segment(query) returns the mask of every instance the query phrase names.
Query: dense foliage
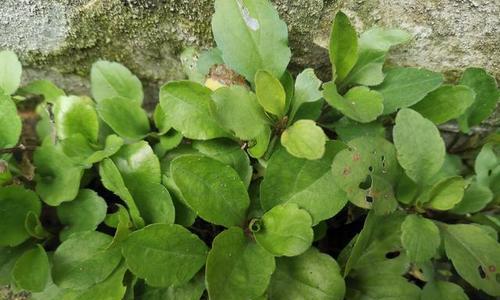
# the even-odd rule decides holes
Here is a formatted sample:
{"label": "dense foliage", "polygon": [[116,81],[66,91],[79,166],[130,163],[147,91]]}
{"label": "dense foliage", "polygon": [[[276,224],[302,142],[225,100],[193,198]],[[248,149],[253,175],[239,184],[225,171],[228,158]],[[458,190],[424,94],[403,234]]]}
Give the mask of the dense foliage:
{"label": "dense foliage", "polygon": [[[268,0],[216,0],[213,31],[217,47],[193,57],[190,49],[181,56],[190,80],[167,82],[160,90],[160,102],[152,114],[143,109],[144,94],[140,80],[121,64],[98,60],[91,69],[91,97],[68,95],[49,81],[39,80],[20,87],[21,66],[14,52],[0,51],[0,284],[31,292],[34,299],[52,300],[185,299],[317,299],[486,299],[500,296],[500,246],[498,242],[500,191],[500,132],[479,136],[472,130],[494,111],[500,95],[494,78],[478,67],[465,70],[459,84],[447,84],[441,74],[421,68],[383,66],[390,47],[410,41],[410,34],[398,29],[373,28],[359,35],[341,11],[334,20],[329,48],[333,78],[323,84],[311,68],[294,75],[287,71],[290,59],[287,27]],[[461,148],[445,143],[437,125],[452,122],[472,138]]]}

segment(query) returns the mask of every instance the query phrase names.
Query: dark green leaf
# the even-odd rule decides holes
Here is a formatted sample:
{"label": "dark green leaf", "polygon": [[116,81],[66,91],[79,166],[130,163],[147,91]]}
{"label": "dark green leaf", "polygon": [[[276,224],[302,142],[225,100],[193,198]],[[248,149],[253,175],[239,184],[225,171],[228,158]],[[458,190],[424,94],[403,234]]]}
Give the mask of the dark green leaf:
{"label": "dark green leaf", "polygon": [[19,186],[0,187],[0,219],[2,220],[0,223],[0,232],[3,232],[0,236],[0,246],[17,246],[29,238],[29,234],[25,228],[25,219],[29,212],[33,212],[37,216],[39,216],[41,211],[41,203],[36,194],[30,190],[25,189]]}

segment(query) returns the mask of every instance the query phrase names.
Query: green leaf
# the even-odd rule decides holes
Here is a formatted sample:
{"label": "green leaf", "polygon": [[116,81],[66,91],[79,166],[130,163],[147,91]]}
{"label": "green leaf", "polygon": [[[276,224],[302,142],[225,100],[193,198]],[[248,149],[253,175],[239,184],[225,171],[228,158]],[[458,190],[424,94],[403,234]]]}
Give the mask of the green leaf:
{"label": "green leaf", "polygon": [[234,169],[216,160],[210,158],[197,155],[184,155],[173,160],[170,167],[170,171],[174,181],[188,205],[202,218],[212,223],[229,227],[243,224],[250,201],[244,184]]}
{"label": "green leaf", "polygon": [[16,262],[16,263],[12,271],[12,276],[17,287],[26,290],[33,292],[40,292],[44,290],[49,280],[49,271],[50,269],[48,257],[44,249],[39,244],[36,247],[23,253]]}
{"label": "green leaf", "polygon": [[500,164],[500,155],[496,153],[495,145],[491,143],[488,144],[484,145],[480,152],[476,158],[474,165],[474,170],[476,174],[477,182],[482,185],[487,186],[493,187],[494,180],[499,172],[498,167]]}
{"label": "green leaf", "polygon": [[475,213],[480,211],[485,208],[487,204],[493,200],[493,194],[489,188],[482,185],[476,182],[472,182],[465,190],[464,195],[462,199],[458,204],[453,207],[452,212],[456,214],[462,214]]}
{"label": "green leaf", "polygon": [[109,300],[123,300],[127,289],[123,282],[127,269],[123,263],[105,280],[85,290],[78,294],[74,300],[102,299]]}
{"label": "green leaf", "polygon": [[106,218],[107,205],[103,198],[102,198],[93,191],[88,189],[82,189],[74,200],[70,202],[64,203],[57,207],[57,216],[62,224],[66,225],[60,233],[60,239],[63,241],[67,239],[70,235],[76,232],[89,231],[94,231],[97,227]]}
{"label": "green leaf", "polygon": [[315,74],[313,69],[309,68],[301,72],[296,78],[294,91],[292,103],[292,109],[289,115],[289,120],[295,120],[296,114],[302,106],[304,104],[315,102],[322,98],[322,93],[320,89],[322,83]]}
{"label": "green leaf", "polygon": [[141,108],[140,104],[128,98],[120,97],[116,97],[103,99],[98,102],[97,109],[100,118],[108,125],[119,135],[124,138],[132,140],[139,140],[145,137],[150,132],[150,127],[148,117],[145,111]]}
{"label": "green leaf", "polygon": [[281,118],[285,113],[286,105],[286,94],[284,88],[279,80],[269,72],[264,70],[259,70],[255,76],[255,87],[257,99],[261,106],[268,112]]}
{"label": "green leaf", "polygon": [[358,137],[368,136],[369,137],[378,137],[385,138],[385,128],[382,124],[378,122],[364,123],[360,123],[353,121],[348,118],[344,117],[335,123],[334,126],[335,131],[339,136],[342,141],[349,141]]}
{"label": "green leaf", "polygon": [[[332,169],[333,175],[339,187],[346,192],[348,199],[357,206],[364,208],[371,208],[375,202],[384,202],[393,200],[393,187],[400,172],[396,159],[396,152],[394,146],[389,142],[384,139],[375,137],[360,137],[350,141],[348,144],[349,148],[343,150],[337,154],[332,164]],[[386,213],[384,205],[380,209]]]}
{"label": "green leaf", "polygon": [[453,264],[458,274],[474,287],[483,291],[492,296],[500,296],[500,283],[497,279],[500,275],[500,246],[498,242],[488,235],[481,229],[473,225],[462,224],[452,225],[444,225],[440,227],[444,242],[446,254]]}
{"label": "green leaf", "polygon": [[105,142],[104,146],[100,145],[96,145],[88,142],[84,136],[80,134],[75,134],[62,141],[61,142],[61,146],[64,153],[77,164],[85,167],[89,167],[93,164],[101,161],[113,155],[120,150],[124,143],[124,140],[116,135],[112,134],[107,136]]}
{"label": "green leaf", "polygon": [[41,240],[45,239],[50,236],[49,235],[49,234],[44,228],[37,213],[30,211],[27,215],[25,219],[25,227],[30,236]]}
{"label": "green leaf", "polygon": [[442,74],[421,68],[414,68],[396,67],[387,71],[383,83],[374,88],[374,89],[383,95],[384,114],[389,114],[394,112],[401,108],[408,107],[415,104],[421,100],[430,92],[436,89],[442,84],[444,79]]}
{"label": "green leaf", "polygon": [[403,109],[398,112],[393,132],[394,143],[397,150],[397,157],[400,164],[405,170],[406,174],[414,181],[418,183],[423,183],[439,171],[444,162],[445,154],[445,145],[436,126],[430,121],[411,109]]}
{"label": "green leaf", "polygon": [[404,277],[392,274],[370,274],[365,275],[361,274],[354,279],[347,282],[347,288],[346,299],[359,300],[369,299],[386,300],[391,300],[395,299],[402,300],[420,300],[421,290],[415,285],[409,282]]}
{"label": "green leaf", "polygon": [[169,151],[176,148],[176,147],[180,145],[184,137],[183,137],[181,133],[173,129],[161,136],[159,138],[159,143],[154,146],[154,150],[155,154],[159,157],[163,157]]}
{"label": "green leaf", "polygon": [[110,276],[121,261],[121,257],[119,248],[107,249],[107,246],[113,241],[111,237],[103,233],[92,231],[88,231],[73,234],[59,246],[54,253],[53,260],[52,277],[57,286],[64,289],[84,290],[94,285],[103,281]]}
{"label": "green leaf", "polygon": [[201,268],[204,264],[208,250],[205,244],[195,235],[191,233],[185,228],[179,225],[171,224],[153,224],[132,233],[124,243],[122,251],[129,269],[137,276],[144,279],[148,285],[155,287],[167,287],[171,285],[179,285],[187,283]]}
{"label": "green leaf", "polygon": [[266,152],[268,148],[270,141],[272,132],[271,131],[270,127],[265,127],[263,131],[252,141],[251,141],[250,145],[248,149],[248,154],[253,157],[256,158],[261,158]]}
{"label": "green leaf", "polygon": [[39,95],[43,96],[44,100],[48,102],[53,103],[61,96],[65,96],[66,95],[64,91],[55,85],[55,84],[48,80],[37,80],[31,82],[19,89],[18,93],[24,96],[30,94],[35,95]]}
{"label": "green leaf", "polygon": [[286,69],[292,53],[288,47],[288,34],[287,25],[280,19],[276,10],[270,2],[266,0],[215,0],[215,13],[212,19],[212,31],[218,47],[221,51],[224,62],[238,73],[243,75],[248,81],[252,82],[257,71],[263,69],[268,70],[275,78],[280,78]]}
{"label": "green leaf", "polygon": [[339,300],[344,299],[345,291],[345,283],[340,273],[340,268],[333,258],[325,254],[320,253],[316,248],[311,248],[300,256],[289,258],[278,258],[276,270],[272,277],[268,292],[269,300],[297,300],[301,299],[330,300]]}
{"label": "green leaf", "polygon": [[429,201],[425,203],[425,206],[429,207],[436,210],[450,210],[458,203],[462,200],[466,183],[462,177],[458,176],[454,176],[443,179],[433,186],[430,192]]}
{"label": "green leaf", "polygon": [[319,159],[324,156],[327,138],[321,127],[317,126],[315,122],[311,120],[299,120],[285,130],[281,136],[281,143],[287,150],[291,154],[297,157],[313,160]]}
{"label": "green leaf", "polygon": [[451,300],[469,300],[469,298],[464,291],[460,286],[454,283],[445,281],[438,280],[438,281],[429,282],[423,288],[421,296],[421,300],[440,300],[444,299]]}
{"label": "green leaf", "polygon": [[62,151],[61,149],[53,145],[49,139],[46,139],[42,145],[35,150],[34,155],[34,164],[36,168],[36,192],[44,202],[51,206],[57,206],[63,202],[71,201],[77,196],[80,185],[80,180],[82,176],[82,169],[74,164]]}
{"label": "green leaf", "polygon": [[29,212],[32,212],[39,216],[41,212],[41,204],[36,194],[30,190],[25,189],[19,186],[9,186],[7,187],[0,187],[0,218],[3,222],[0,222],[0,232],[3,232],[0,236],[0,246],[9,246],[13,247],[20,244],[29,238],[29,234],[25,228],[25,219]]}
{"label": "green leaf", "polygon": [[99,61],[94,63],[91,70],[91,87],[92,95],[98,103],[105,99],[121,97],[127,98],[141,106],[143,99],[143,94],[142,85],[139,79],[134,75],[125,67],[119,63],[104,61]]}
{"label": "green leaf", "polygon": [[112,158],[121,174],[127,187],[132,188],[136,186],[139,186],[146,182],[161,183],[161,174],[160,163],[149,144],[145,141],[142,141],[123,146]]}
{"label": "green leaf", "polygon": [[162,105],[158,103],[153,113],[153,120],[155,125],[158,130],[160,135],[164,135],[165,134],[171,129],[171,125],[169,120],[166,115],[161,106]]}
{"label": "green leaf", "polygon": [[411,35],[405,31],[397,29],[387,29],[376,27],[374,27],[361,34],[358,45],[358,60],[347,77],[342,81],[342,86],[352,85],[357,84],[370,86],[379,84],[383,82],[384,76],[382,69],[386,55],[391,47],[408,41],[411,39]]}
{"label": "green leaf", "polygon": [[10,95],[14,93],[18,88],[21,82],[22,66],[15,53],[11,51],[5,50],[0,52],[0,95],[2,90],[5,94]]}
{"label": "green leaf", "polygon": [[183,70],[186,75],[187,75],[188,79],[195,82],[204,83],[206,74],[199,73],[197,68],[198,50],[192,47],[187,47],[189,48],[184,49],[180,55],[180,59]]}
{"label": "green leaf", "polygon": [[200,300],[205,289],[204,274],[200,271],[193,279],[187,283],[179,286],[171,286],[167,288],[154,288],[146,285],[140,286],[136,286],[134,290],[136,299],[147,300]]}
{"label": "green leaf", "polygon": [[363,275],[376,277],[384,273],[396,275],[402,275],[407,272],[410,261],[404,252],[401,240],[401,226],[406,215],[398,212],[385,216],[378,215],[370,211],[365,221],[362,231],[355,237],[355,241],[347,261],[345,265],[344,276],[350,275],[355,276]]}
{"label": "green leaf", "polygon": [[268,163],[265,176],[260,188],[260,199],[263,209],[268,210],[279,204],[292,203],[296,203],[301,208],[309,212],[312,217],[314,225],[335,215],[345,206],[347,199],[345,194],[336,183],[336,181],[331,172],[331,165],[334,158],[337,153],[347,146],[337,141],[328,141],[326,145],[325,155],[320,160],[310,160],[298,158],[291,155],[283,148],[278,149],[271,157]]}
{"label": "green leaf", "polygon": [[423,116],[438,125],[457,118],[466,112],[467,108],[474,102],[475,96],[475,92],[469,87],[462,85],[444,85],[430,93],[422,100],[411,108],[415,110]]}
{"label": "green leaf", "polygon": [[25,252],[32,249],[33,245],[29,243],[24,243],[16,247],[0,247],[0,285],[7,285],[12,284],[12,271],[18,258]]}
{"label": "green leaf", "polygon": [[338,81],[342,81],[348,74],[354,66],[358,58],[358,40],[356,30],[351,24],[348,17],[343,12],[339,11],[335,17],[330,37],[329,54],[331,62],[334,68],[334,73]]}
{"label": "green leaf", "polygon": [[262,295],[266,290],[275,267],[274,257],[263,249],[257,244],[247,239],[242,229],[237,227],[232,227],[219,234],[214,240],[210,251],[207,258],[206,273],[206,278],[207,288],[210,299],[216,300],[235,299],[254,299]]}
{"label": "green leaf", "polygon": [[280,205],[274,207],[263,215],[261,219],[256,219],[249,226],[253,232],[255,239],[259,245],[275,256],[296,256],[301,254],[307,250],[311,245],[313,240],[314,235],[312,227],[312,219],[308,212],[302,209],[295,203],[288,203],[290,204]]}
{"label": "green leaf", "polygon": [[105,188],[111,191],[122,199],[128,207],[132,221],[136,227],[140,227],[144,226],[144,221],[141,217],[137,206],[133,198],[125,184],[120,172],[114,162],[110,159],[106,157],[99,165],[99,173],[102,182]]}
{"label": "green leaf", "polygon": [[197,83],[186,81],[176,81],[168,83],[161,88],[160,93],[160,102],[166,118],[170,121],[172,127],[181,133],[186,138],[204,140],[227,136],[227,134],[217,121],[215,115],[215,104],[211,98],[212,92],[211,90]]}
{"label": "green leaf", "polygon": [[495,78],[487,73],[483,68],[469,68],[464,71],[459,84],[467,86],[475,92],[475,99],[471,106],[469,106],[464,114],[458,119],[461,130],[467,132],[469,127],[478,125],[489,116],[494,111],[500,96]]}
{"label": "green leaf", "polygon": [[338,93],[334,82],[330,82],[323,85],[324,87],[323,96],[330,105],[341,112],[341,113],[354,120],[363,123],[367,123],[373,121],[382,114],[384,108],[383,105],[383,96],[378,92],[365,87],[355,87],[351,89],[343,96]]}
{"label": "green leaf", "polygon": [[94,104],[90,98],[73,96],[60,96],[55,103],[54,112],[54,118],[56,126],[56,130],[57,134],[60,139],[65,139],[75,134],[81,134],[88,140],[92,142],[97,142],[99,130],[99,122]]}
{"label": "green leaf", "polygon": [[224,64],[224,62],[222,58],[222,52],[217,48],[211,48],[201,52],[198,58],[197,65],[197,71],[205,76],[209,74],[210,68],[215,65],[220,65]]}
{"label": "green leaf", "polygon": [[405,249],[410,260],[417,263],[421,262],[425,262],[432,258],[436,253],[437,249],[440,245],[441,241],[438,227],[431,221],[417,215],[408,215],[405,219],[401,226],[401,232],[402,230],[401,238],[402,244]]}
{"label": "green leaf", "polygon": [[229,87],[223,87],[218,89],[211,95],[216,107],[216,117],[220,125],[230,132],[236,137],[242,140],[251,140],[260,134],[264,129],[268,122],[263,109],[259,104],[255,95],[244,87],[238,85],[234,85]]}
{"label": "green leaf", "polygon": [[248,157],[238,144],[232,141],[224,139],[215,139],[217,140],[203,141],[194,141],[192,145],[194,149],[198,151],[202,154],[219,161],[227,165],[229,165],[236,171],[243,182],[247,186],[249,185],[252,178],[253,170]]}
{"label": "green leaf", "polygon": [[0,89],[0,149],[14,147],[18,142],[22,129],[22,124],[21,119],[18,115],[16,106],[9,96],[3,94]]}

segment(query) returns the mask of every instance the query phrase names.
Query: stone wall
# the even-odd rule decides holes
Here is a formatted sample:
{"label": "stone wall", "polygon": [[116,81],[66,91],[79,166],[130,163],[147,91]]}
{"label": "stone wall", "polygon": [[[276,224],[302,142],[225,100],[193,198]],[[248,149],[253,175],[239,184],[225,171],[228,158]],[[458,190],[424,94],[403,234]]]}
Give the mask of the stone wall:
{"label": "stone wall", "polygon": [[[89,68],[94,61],[100,58],[122,62],[142,79],[151,99],[156,97],[158,84],[174,79],[182,78],[183,74],[178,57],[183,48],[190,46],[205,48],[212,45],[210,19],[213,12],[213,0],[0,0],[0,49],[9,48],[19,53],[26,68],[25,80],[48,77],[72,93],[87,93]],[[424,67],[445,72],[450,80],[456,79],[466,66],[478,66],[486,68],[500,80],[500,2],[493,0],[274,0],[275,5],[289,26],[291,46],[294,54],[291,68],[299,69],[305,66],[314,67],[327,80],[329,65],[326,47],[333,16],[338,9],[343,9],[352,19],[357,28],[361,31],[374,25],[404,28],[416,36],[412,42],[392,51],[390,58],[392,64]]]}

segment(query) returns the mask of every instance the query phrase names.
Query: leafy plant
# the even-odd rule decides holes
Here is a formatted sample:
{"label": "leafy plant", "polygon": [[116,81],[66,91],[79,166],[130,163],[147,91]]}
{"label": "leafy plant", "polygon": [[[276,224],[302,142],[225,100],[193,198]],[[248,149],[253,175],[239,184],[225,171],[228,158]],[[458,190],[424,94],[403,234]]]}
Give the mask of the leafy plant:
{"label": "leafy plant", "polygon": [[[192,48],[182,54],[190,80],[167,82],[160,90],[160,101],[152,114],[141,108],[144,96],[140,80],[119,63],[99,61],[91,68],[91,97],[67,95],[48,80],[36,81],[20,87],[21,66],[14,52],[0,51],[0,283],[31,292],[33,299],[223,299],[486,299],[500,296],[500,246],[498,242],[500,191],[500,136],[497,128],[485,137],[475,134],[473,129],[492,113],[500,95],[494,78],[481,69],[468,68],[457,86],[446,82],[441,74],[426,69],[383,65],[390,47],[407,42],[412,36],[399,29],[372,28],[359,36],[346,15],[339,11],[333,23],[329,49],[333,77],[324,84],[311,68],[294,74],[287,70],[291,55],[287,40],[287,27],[267,0],[216,0],[212,26],[217,47],[197,55]],[[438,124],[457,121],[462,131],[472,136],[464,146],[444,142]],[[37,127],[29,126],[25,115],[19,112],[37,102]]]}

